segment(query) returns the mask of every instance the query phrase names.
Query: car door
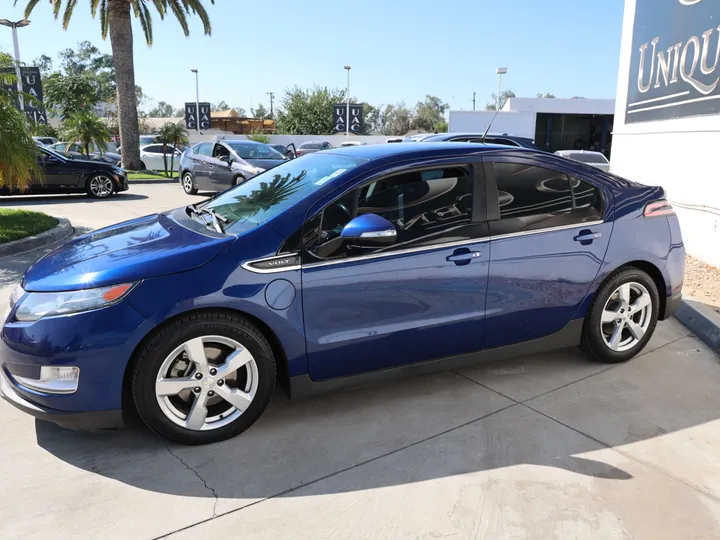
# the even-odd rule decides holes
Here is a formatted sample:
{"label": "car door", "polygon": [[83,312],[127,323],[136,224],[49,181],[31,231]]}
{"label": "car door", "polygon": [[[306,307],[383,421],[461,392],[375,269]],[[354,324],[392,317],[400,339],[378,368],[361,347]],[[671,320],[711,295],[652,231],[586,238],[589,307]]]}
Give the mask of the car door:
{"label": "car door", "polygon": [[[478,351],[483,347],[486,291],[489,255],[484,203],[479,197],[482,168],[470,159],[418,168],[399,169],[395,173],[370,179],[320,208],[311,209],[303,231],[302,294],[309,370],[312,380],[322,380]],[[368,250],[349,245],[338,235],[351,218],[365,214],[379,214],[395,225],[398,235],[395,244],[387,248]]]}
{"label": "car door", "polygon": [[488,188],[488,214],[491,239],[491,255],[487,297],[486,344],[488,348],[497,347],[544,337],[559,331],[575,317],[602,265],[612,232],[612,221],[606,219],[604,213],[612,194],[587,178],[564,169],[560,161],[554,158],[548,160],[541,156],[521,157],[515,156],[494,156],[486,160],[485,172]]}
{"label": "car door", "polygon": [[33,189],[41,189],[54,190],[77,187],[82,177],[81,171],[73,166],[72,160],[64,160],[49,152],[44,152],[42,150],[38,159],[38,164],[43,174],[42,179],[38,178],[33,181]]}
{"label": "car door", "polygon": [[[162,144],[155,144],[144,147],[141,157],[147,168],[150,170],[160,171],[165,169],[165,164],[163,156],[163,148]],[[168,168],[169,166],[169,160],[168,162]]]}
{"label": "car door", "polygon": [[213,143],[209,142],[205,142],[199,144],[194,147],[189,157],[192,162],[192,166],[191,170],[197,189],[202,190],[207,190],[211,189],[210,172],[207,161],[210,159],[213,147]]}
{"label": "car door", "polygon": [[230,154],[230,150],[220,143],[215,143],[212,153],[212,157],[207,161],[208,171],[209,169],[210,189],[216,191],[224,191],[233,185],[234,174],[229,162]]}

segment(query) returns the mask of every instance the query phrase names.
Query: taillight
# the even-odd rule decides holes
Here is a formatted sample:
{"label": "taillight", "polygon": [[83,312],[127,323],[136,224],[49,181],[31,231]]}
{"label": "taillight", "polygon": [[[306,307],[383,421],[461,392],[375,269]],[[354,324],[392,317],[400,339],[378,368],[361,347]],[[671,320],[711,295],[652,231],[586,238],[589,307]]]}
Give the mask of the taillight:
{"label": "taillight", "polygon": [[644,217],[652,217],[670,215],[674,215],[675,211],[671,204],[666,200],[659,200],[647,204],[644,210]]}

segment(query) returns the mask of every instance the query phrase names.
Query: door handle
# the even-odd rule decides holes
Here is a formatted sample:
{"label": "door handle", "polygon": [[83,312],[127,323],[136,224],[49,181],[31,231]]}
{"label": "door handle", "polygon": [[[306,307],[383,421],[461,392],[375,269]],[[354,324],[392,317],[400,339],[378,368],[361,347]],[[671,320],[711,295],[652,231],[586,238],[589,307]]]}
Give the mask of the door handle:
{"label": "door handle", "polygon": [[580,231],[579,235],[574,237],[574,240],[583,243],[589,243],[596,239],[600,238],[603,235],[600,233],[594,233],[588,230],[589,231]]}
{"label": "door handle", "polygon": [[447,257],[446,260],[450,262],[456,262],[469,261],[473,259],[481,257],[481,252],[467,252],[465,253],[454,254]]}

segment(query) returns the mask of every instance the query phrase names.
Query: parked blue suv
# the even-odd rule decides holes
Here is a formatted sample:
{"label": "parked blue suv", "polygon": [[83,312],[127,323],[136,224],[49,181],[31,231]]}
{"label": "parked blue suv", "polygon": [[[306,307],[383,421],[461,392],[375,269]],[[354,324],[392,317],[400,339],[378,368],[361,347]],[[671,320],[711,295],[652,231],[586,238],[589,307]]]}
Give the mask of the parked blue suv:
{"label": "parked blue suv", "polygon": [[152,430],[174,441],[198,445],[238,435],[252,425],[266,407],[277,383],[292,397],[358,383],[458,367],[484,359],[499,359],[576,345],[597,361],[622,362],[634,356],[648,343],[658,320],[671,316],[680,302],[684,268],[684,248],[677,220],[662,188],[640,185],[558,156],[524,149],[469,143],[430,143],[418,145],[369,145],[315,153],[287,162],[203,203],[118,224],[72,240],[28,268],[3,320],[0,379],[3,396],[15,406],[35,416],[66,426],[94,428],[120,426],[123,411],[133,407]]}

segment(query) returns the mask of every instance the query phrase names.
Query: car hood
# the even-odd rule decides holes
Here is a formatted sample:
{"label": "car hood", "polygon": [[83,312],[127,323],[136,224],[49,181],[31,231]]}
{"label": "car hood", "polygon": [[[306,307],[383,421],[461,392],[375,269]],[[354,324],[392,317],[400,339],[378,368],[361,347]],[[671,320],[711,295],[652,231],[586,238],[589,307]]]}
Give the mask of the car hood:
{"label": "car hood", "polygon": [[26,271],[23,281],[23,288],[28,291],[42,292],[76,290],[136,281],[194,269],[204,264],[220,253],[235,240],[234,236],[217,236],[207,235],[187,229],[165,214],[155,214],[104,228],[70,241],[46,255]]}
{"label": "car hood", "polygon": [[277,159],[279,160],[261,159],[245,159],[245,161],[256,167],[258,167],[266,170],[271,169],[279,165],[287,162],[287,160],[283,160]]}

